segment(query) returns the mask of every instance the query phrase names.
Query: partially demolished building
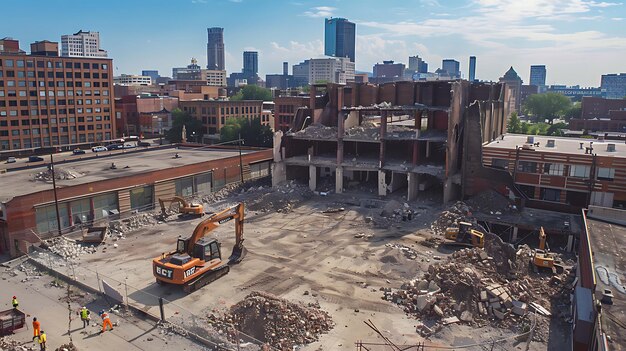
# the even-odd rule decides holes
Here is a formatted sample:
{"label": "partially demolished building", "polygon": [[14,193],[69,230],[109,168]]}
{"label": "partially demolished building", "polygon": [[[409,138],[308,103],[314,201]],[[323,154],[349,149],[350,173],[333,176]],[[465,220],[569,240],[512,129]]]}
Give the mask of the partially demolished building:
{"label": "partially demolished building", "polygon": [[[444,202],[463,197],[464,192],[462,170],[464,161],[481,163],[482,159],[473,157],[464,148],[467,138],[479,138],[480,144],[494,139],[505,132],[508,113],[505,85],[488,83],[471,84],[465,80],[426,82],[400,82],[378,85],[353,83],[348,85],[329,84],[311,86],[309,108],[298,108],[289,131],[275,133],[274,148],[273,181],[276,185],[287,180],[307,181],[312,190],[322,190],[322,186],[330,185],[335,192],[341,193],[355,186],[367,186],[381,197],[391,193],[406,195],[407,200],[414,200],[422,190],[440,191]],[[479,102],[482,106],[479,118],[474,119],[480,125],[469,128],[466,124],[469,106]]]}

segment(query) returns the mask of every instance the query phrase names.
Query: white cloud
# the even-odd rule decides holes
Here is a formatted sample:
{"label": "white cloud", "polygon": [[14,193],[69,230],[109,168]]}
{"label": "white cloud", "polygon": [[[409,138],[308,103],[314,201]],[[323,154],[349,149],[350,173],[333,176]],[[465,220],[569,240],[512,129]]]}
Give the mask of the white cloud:
{"label": "white cloud", "polygon": [[616,17],[613,17],[613,18],[610,19],[612,20],[617,21],[621,21],[625,18]]}
{"label": "white cloud", "polygon": [[191,3],[196,4],[206,4],[207,2],[207,0],[191,0]]}
{"label": "white cloud", "polygon": [[421,2],[422,6],[435,7],[441,7],[441,5],[438,0],[420,0],[420,4]]}
{"label": "white cloud", "polygon": [[314,18],[329,17],[333,16],[333,12],[337,9],[334,7],[324,6],[320,6],[318,7],[314,7],[309,10],[311,11],[306,11],[302,14],[305,16]]}
{"label": "white cloud", "polygon": [[228,0],[231,2],[236,3],[240,3],[244,1],[242,0]]}

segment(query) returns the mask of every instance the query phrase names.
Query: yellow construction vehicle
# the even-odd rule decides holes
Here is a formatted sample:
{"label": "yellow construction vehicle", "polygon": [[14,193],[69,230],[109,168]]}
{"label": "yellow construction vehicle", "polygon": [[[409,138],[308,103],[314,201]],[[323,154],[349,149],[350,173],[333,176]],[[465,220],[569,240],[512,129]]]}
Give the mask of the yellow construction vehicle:
{"label": "yellow construction vehicle", "polygon": [[472,228],[472,224],[467,222],[459,222],[458,227],[454,228],[454,227],[447,228],[444,236],[449,241],[442,243],[446,246],[452,246],[473,247],[484,248],[484,233],[481,232]]}
{"label": "yellow construction vehicle", "polygon": [[[165,253],[161,256],[153,259],[153,273],[158,284],[167,283],[177,285],[182,285],[185,292],[192,292],[205,285],[228,273],[230,264],[241,262],[247,252],[243,245],[244,204],[240,203],[213,215],[198,224],[190,237],[186,238],[178,238],[176,251]],[[236,241],[231,255],[226,264],[221,255],[221,244],[214,238],[206,237],[208,233],[230,220],[235,220],[235,231]]]}
{"label": "yellow construction vehicle", "polygon": [[204,212],[202,204],[197,204],[187,203],[185,199],[179,196],[175,196],[171,198],[159,198],[159,202],[161,209],[161,214],[162,218],[167,218],[167,213],[165,203],[169,202],[171,207],[171,203],[179,203],[179,209],[180,215],[188,215],[203,216]]}
{"label": "yellow construction vehicle", "polygon": [[546,249],[546,242],[547,236],[545,232],[543,227],[541,227],[539,233],[539,248],[534,250],[533,255],[531,261],[531,265],[536,273],[541,269],[546,269],[552,271],[555,275],[558,271],[562,271],[563,267],[555,261],[555,255],[548,250],[550,249]]}

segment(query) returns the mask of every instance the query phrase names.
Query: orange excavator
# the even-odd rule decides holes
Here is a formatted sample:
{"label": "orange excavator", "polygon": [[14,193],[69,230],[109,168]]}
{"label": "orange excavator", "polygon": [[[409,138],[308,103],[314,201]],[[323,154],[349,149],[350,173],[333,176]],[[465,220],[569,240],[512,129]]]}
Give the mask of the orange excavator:
{"label": "orange excavator", "polygon": [[[198,224],[190,237],[186,238],[178,238],[176,251],[168,253],[153,259],[153,273],[158,284],[167,283],[177,285],[182,285],[185,292],[192,292],[228,273],[231,265],[242,261],[247,252],[243,244],[244,204],[240,203],[213,215]],[[222,258],[221,251],[221,244],[214,238],[206,237],[209,233],[221,225],[235,219],[235,229],[236,241],[231,255],[226,263]]]}
{"label": "orange excavator", "polygon": [[178,203],[180,207],[179,211],[181,215],[193,215],[200,216],[204,215],[204,212],[202,204],[197,204],[187,203],[185,199],[179,196],[175,196],[171,198],[159,198],[159,202],[161,209],[161,215],[164,220],[167,216],[167,213],[165,204],[166,202],[173,203]]}
{"label": "orange excavator", "polygon": [[534,250],[531,262],[534,271],[537,272],[541,269],[548,270],[555,274],[563,271],[563,266],[556,260],[556,256],[550,252],[546,242],[547,236],[543,227],[541,227],[539,233],[539,248]]}

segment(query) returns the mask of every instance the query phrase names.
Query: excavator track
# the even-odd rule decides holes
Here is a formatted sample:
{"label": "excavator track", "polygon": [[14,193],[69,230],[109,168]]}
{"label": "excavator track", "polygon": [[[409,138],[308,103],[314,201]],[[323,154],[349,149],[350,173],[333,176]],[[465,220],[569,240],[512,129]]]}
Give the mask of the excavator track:
{"label": "excavator track", "polygon": [[223,265],[208,271],[191,281],[184,285],[183,290],[187,293],[191,293],[225,275],[229,272],[230,267],[227,265]]}

